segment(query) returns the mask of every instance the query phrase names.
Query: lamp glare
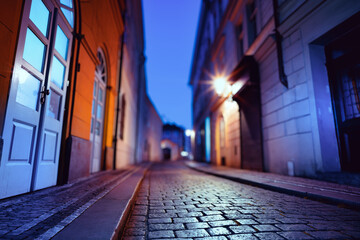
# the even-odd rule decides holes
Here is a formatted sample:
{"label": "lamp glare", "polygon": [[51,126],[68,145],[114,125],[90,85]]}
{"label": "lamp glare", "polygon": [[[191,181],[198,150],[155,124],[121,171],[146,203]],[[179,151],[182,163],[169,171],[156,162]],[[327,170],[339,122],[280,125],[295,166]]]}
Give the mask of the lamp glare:
{"label": "lamp glare", "polygon": [[220,96],[224,93],[226,85],[226,79],[223,77],[219,77],[214,80],[214,84],[215,92]]}

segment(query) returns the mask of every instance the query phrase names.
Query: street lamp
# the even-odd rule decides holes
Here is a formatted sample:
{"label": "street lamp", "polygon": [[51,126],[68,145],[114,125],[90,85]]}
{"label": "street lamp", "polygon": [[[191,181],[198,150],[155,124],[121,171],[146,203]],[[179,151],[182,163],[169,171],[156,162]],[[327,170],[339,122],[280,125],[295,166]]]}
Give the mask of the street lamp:
{"label": "street lamp", "polygon": [[214,78],[213,84],[215,91],[219,97],[221,97],[228,98],[232,100],[232,97],[243,87],[244,83],[244,81],[239,80],[231,84],[227,81],[227,78],[223,76],[219,76]]}
{"label": "street lamp", "polygon": [[227,85],[228,85],[227,80],[225,77],[221,76],[220,77],[216,77],[214,80],[213,84],[214,84],[215,91],[219,96],[223,95],[224,92]]}

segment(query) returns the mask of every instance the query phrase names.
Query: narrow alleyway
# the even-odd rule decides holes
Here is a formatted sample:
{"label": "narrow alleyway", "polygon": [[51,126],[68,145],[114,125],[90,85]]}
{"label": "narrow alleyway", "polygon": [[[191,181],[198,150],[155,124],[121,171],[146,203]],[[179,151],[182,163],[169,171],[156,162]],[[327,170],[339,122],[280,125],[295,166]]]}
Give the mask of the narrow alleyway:
{"label": "narrow alleyway", "polygon": [[301,198],[262,189],[207,175],[189,169],[180,162],[170,162],[168,163],[154,165],[148,173],[142,184],[131,215],[124,230],[123,239],[185,238],[190,239],[196,238],[217,239],[345,239],[360,238],[359,228],[360,224],[360,212]]}

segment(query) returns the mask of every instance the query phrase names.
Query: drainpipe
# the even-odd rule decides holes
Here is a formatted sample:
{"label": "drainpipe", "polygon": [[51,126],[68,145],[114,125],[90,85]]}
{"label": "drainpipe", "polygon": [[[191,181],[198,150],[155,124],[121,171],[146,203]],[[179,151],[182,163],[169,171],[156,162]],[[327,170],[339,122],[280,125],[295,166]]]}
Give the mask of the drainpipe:
{"label": "drainpipe", "polygon": [[75,71],[74,75],[73,84],[72,98],[71,107],[70,117],[69,130],[69,136],[71,135],[72,125],[73,118],[75,97],[76,89],[77,77],[77,73],[75,72],[79,72],[80,68],[79,61],[79,53],[81,41],[84,37],[85,36],[81,34],[81,10],[80,1],[78,1],[78,5],[79,23],[79,29],[77,33],[74,30],[73,35],[73,37],[78,40],[77,41],[76,58],[74,68],[75,66]]}
{"label": "drainpipe", "polygon": [[[77,1],[77,4],[74,4],[74,10],[75,14],[78,13],[78,23],[76,20],[74,23],[74,29],[72,33],[73,37],[73,42],[72,46],[71,55],[74,60],[75,57],[75,61],[70,60],[69,75],[70,77],[73,72],[73,68],[75,71],[72,81],[73,81],[73,86],[72,93],[66,95],[65,106],[69,106],[70,99],[70,95],[72,96],[72,100],[71,105],[68,109],[65,109],[64,122],[66,123],[65,119],[68,119],[69,113],[70,115],[68,124],[68,128],[63,126],[62,136],[65,137],[67,136],[67,129],[68,131],[68,136],[65,140],[65,151],[62,153],[64,157],[59,157],[64,159],[64,163],[61,167],[63,168],[58,172],[62,171],[62,174],[58,174],[57,184],[64,184],[68,182],[71,150],[71,145],[72,143],[71,134],[73,117],[76,87],[77,77],[77,73],[75,73],[79,71],[79,53],[81,41],[83,39],[84,35],[81,34],[81,10],[80,1]],[[76,55],[75,52],[75,41],[77,41],[76,50]],[[78,25],[78,31],[76,31]]]}
{"label": "drainpipe", "polygon": [[125,28],[125,17],[126,11],[125,9],[122,15],[123,23],[124,27],[124,31],[121,38],[121,47],[119,73],[119,81],[118,85],[117,94],[116,113],[116,117],[115,132],[113,141],[114,145],[113,164],[113,170],[117,169],[116,168],[116,162],[117,146],[117,142],[118,136],[117,138],[118,128],[118,124],[120,105],[120,93],[122,78],[122,72],[123,60],[124,42],[126,29]]}
{"label": "drainpipe", "polygon": [[278,6],[277,1],[279,0],[273,0],[273,9],[274,19],[275,25],[274,36],[276,43],[277,54],[278,66],[280,81],[286,88],[288,88],[288,84],[287,77],[284,70],[284,64],[282,48],[282,37],[278,30],[279,22],[279,18],[277,8],[278,10]]}

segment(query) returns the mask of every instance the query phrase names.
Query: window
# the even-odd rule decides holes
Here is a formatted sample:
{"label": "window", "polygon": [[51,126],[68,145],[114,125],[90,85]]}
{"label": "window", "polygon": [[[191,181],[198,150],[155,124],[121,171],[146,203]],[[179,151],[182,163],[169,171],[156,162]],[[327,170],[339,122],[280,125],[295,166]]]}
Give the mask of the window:
{"label": "window", "polygon": [[72,0],[62,1],[49,1],[34,0],[30,1],[26,1],[23,20],[24,24],[20,32],[19,38],[24,38],[24,45],[19,47],[21,56],[16,63],[17,66],[15,71],[18,75],[19,79],[15,101],[40,113],[40,108],[39,103],[44,104],[47,97],[49,100],[45,106],[47,109],[45,115],[60,120],[61,113],[60,109],[66,92],[65,79],[67,75],[69,63],[69,49],[71,41],[72,24],[69,23],[67,18],[62,17],[62,11],[56,11],[55,9],[62,9],[67,3],[69,15],[73,15]]}
{"label": "window", "polygon": [[243,42],[243,34],[244,36],[243,29],[243,24],[241,23],[237,26],[236,27],[236,32],[238,43],[237,53],[238,55],[238,60],[239,60],[243,57],[244,53]]}
{"label": "window", "polygon": [[221,116],[219,124],[219,128],[220,134],[219,132],[220,138],[220,147],[225,147],[225,124],[223,116]]}
{"label": "window", "polygon": [[96,66],[94,83],[93,94],[92,110],[91,127],[91,134],[94,133],[98,136],[102,136],[102,131],[104,124],[104,111],[105,107],[106,81],[107,77],[105,59],[103,51],[100,49],[98,49],[97,56],[100,64]]}
{"label": "window", "polygon": [[121,109],[120,126],[120,130],[119,135],[120,139],[124,140],[124,131],[125,121],[125,117],[126,105],[125,94],[123,94],[121,98]]}
{"label": "window", "polygon": [[103,80],[101,81],[106,82],[106,74],[107,76],[106,70],[105,59],[104,55],[102,51],[98,51],[97,54],[98,59],[100,64],[96,66],[96,71],[100,80]]}
{"label": "window", "polygon": [[257,9],[255,4],[255,0],[251,0],[246,6],[247,25],[248,39],[248,46],[249,48],[254,41],[257,35],[256,26],[256,17]]}

